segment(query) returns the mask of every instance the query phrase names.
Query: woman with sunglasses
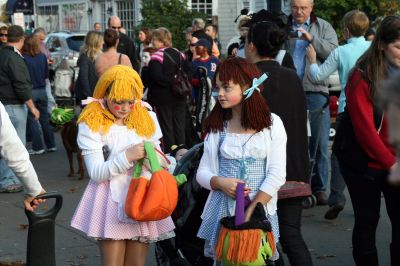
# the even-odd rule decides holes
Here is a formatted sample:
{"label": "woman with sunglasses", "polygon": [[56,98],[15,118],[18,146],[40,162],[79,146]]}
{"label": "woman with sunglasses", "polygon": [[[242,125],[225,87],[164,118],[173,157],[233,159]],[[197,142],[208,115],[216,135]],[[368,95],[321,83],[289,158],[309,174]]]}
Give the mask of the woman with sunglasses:
{"label": "woman with sunglasses", "polygon": [[4,47],[8,40],[8,28],[7,26],[3,26],[1,27],[0,28],[0,48]]}

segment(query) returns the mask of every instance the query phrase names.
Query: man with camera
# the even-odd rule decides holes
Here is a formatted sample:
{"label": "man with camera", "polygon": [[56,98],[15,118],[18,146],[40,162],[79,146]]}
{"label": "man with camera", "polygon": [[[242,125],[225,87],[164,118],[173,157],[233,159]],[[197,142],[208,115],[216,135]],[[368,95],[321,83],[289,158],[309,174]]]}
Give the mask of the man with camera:
{"label": "man with camera", "polygon": [[310,65],[306,58],[306,48],[311,44],[315,49],[317,56],[317,63],[319,64],[328,57],[332,50],[338,46],[338,42],[336,33],[330,23],[314,15],[313,10],[314,4],[313,0],[291,0],[291,14],[288,21],[291,28],[291,37],[289,43],[289,51],[293,58],[298,76],[303,82],[303,86],[306,93],[307,104],[311,129],[311,136],[309,146],[311,158],[315,160],[312,176],[311,183],[313,193],[317,198],[317,205],[327,205],[327,199],[326,190],[329,177],[328,170],[329,157],[328,150],[329,132],[330,126],[329,103],[329,93],[327,81],[317,82],[313,82],[309,76]]}

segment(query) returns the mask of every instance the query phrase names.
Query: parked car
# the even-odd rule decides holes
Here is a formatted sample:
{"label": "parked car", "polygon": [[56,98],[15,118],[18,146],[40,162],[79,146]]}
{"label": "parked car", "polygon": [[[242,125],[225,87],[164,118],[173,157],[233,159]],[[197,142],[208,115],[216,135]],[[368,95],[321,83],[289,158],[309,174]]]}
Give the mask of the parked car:
{"label": "parked car", "polygon": [[51,70],[54,71],[57,69],[63,59],[67,59],[69,67],[76,67],[77,60],[79,56],[79,52],[81,47],[84,43],[84,39],[87,33],[65,32],[54,32],[49,34],[48,34],[45,40],[46,47],[49,49],[52,58],[54,62],[50,67]]}

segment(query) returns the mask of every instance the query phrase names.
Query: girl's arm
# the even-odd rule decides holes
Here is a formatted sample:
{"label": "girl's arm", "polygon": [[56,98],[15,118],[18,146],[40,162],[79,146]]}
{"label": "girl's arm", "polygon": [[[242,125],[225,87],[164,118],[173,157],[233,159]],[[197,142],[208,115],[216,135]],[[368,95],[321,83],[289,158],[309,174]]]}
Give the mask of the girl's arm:
{"label": "girl's arm", "polygon": [[83,155],[88,173],[91,179],[99,183],[108,180],[117,175],[125,173],[129,168],[133,167],[133,162],[141,157],[143,158],[144,153],[143,144],[139,144],[117,154],[113,159],[106,161],[104,160],[103,151],[103,146],[104,144],[99,133],[95,133],[89,129],[87,125],[83,123],[80,123],[78,137],[77,141]]}
{"label": "girl's arm", "polygon": [[389,148],[385,144],[375,128],[374,120],[373,103],[371,102],[369,88],[368,84],[362,79],[360,71],[355,71],[349,79],[346,89],[346,100],[349,113],[357,141],[362,148],[368,155],[371,159],[375,161],[385,169],[390,169],[395,164],[396,160],[395,156],[391,152]]}
{"label": "girl's arm", "polygon": [[[197,171],[196,178],[197,182],[203,187],[209,190],[213,190],[211,184],[211,180],[213,177],[218,175],[217,169],[218,169],[216,164],[218,163],[217,152],[218,147],[218,143],[215,143],[214,139],[219,138],[219,134],[215,134],[209,133],[204,142],[204,149],[202,157]],[[218,137],[214,136],[218,135]]]}
{"label": "girl's arm", "polygon": [[[218,156],[219,138],[219,134],[213,133],[207,136],[204,142],[204,150],[202,158],[200,162],[196,177],[199,184],[203,187],[210,190],[220,190],[230,197],[235,198],[236,192],[237,182],[244,182],[241,180],[236,178],[232,178],[222,177],[218,176]],[[250,191],[246,188],[245,192],[247,193]]]}

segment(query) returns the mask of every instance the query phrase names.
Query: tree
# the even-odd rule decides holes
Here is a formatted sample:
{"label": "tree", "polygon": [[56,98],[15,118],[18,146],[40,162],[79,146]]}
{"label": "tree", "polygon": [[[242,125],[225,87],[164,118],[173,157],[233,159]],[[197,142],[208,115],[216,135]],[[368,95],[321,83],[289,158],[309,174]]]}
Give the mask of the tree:
{"label": "tree", "polygon": [[378,16],[394,15],[397,14],[400,7],[399,0],[320,0],[315,2],[315,13],[319,16],[330,22],[339,34],[343,32],[343,25],[342,23],[344,14],[353,9],[358,9],[366,13],[372,22]]}
{"label": "tree", "polygon": [[160,27],[167,27],[172,34],[172,38],[174,47],[181,49],[186,49],[186,44],[185,37],[183,33],[183,30],[190,26],[193,18],[198,17],[205,19],[206,15],[204,14],[190,11],[188,8],[187,0],[147,0],[142,2],[142,7],[141,11],[143,19],[141,23],[140,27],[146,27],[152,29]]}

